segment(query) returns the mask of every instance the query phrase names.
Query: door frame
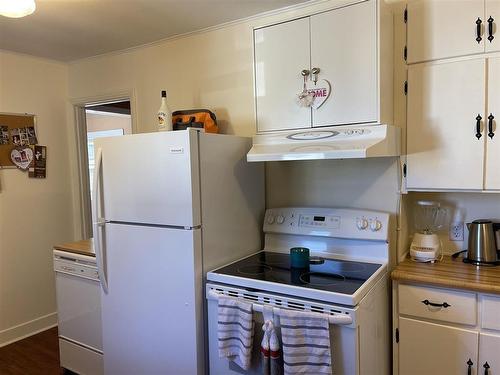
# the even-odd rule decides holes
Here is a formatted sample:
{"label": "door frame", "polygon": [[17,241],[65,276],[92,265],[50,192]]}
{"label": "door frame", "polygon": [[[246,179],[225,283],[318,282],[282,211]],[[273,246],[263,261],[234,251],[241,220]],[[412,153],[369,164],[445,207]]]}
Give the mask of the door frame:
{"label": "door frame", "polygon": [[92,223],[90,191],[90,183],[88,173],[87,136],[86,117],[85,108],[91,105],[102,104],[120,101],[130,101],[132,128],[132,134],[137,133],[137,106],[135,89],[129,89],[90,97],[74,98],[70,100],[73,110],[74,119],[75,145],[78,180],[77,190],[78,202],[78,206],[80,214],[80,232],[83,239],[92,238]]}

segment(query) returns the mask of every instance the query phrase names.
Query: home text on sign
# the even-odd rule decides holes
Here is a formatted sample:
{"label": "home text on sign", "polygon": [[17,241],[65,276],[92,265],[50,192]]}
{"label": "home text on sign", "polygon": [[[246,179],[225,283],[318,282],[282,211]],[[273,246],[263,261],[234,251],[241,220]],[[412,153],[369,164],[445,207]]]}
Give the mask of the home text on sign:
{"label": "home text on sign", "polygon": [[313,94],[314,98],[319,97],[327,97],[328,95],[328,93],[327,88],[314,88],[316,89],[312,89],[308,90],[308,92]]}

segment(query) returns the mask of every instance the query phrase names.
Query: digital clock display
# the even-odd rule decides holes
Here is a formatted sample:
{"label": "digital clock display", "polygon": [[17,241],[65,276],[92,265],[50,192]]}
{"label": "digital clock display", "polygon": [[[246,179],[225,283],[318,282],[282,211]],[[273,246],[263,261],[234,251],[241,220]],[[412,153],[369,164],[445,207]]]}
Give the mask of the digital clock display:
{"label": "digital clock display", "polygon": [[314,221],[317,222],[323,222],[325,221],[325,217],[323,216],[314,216]]}

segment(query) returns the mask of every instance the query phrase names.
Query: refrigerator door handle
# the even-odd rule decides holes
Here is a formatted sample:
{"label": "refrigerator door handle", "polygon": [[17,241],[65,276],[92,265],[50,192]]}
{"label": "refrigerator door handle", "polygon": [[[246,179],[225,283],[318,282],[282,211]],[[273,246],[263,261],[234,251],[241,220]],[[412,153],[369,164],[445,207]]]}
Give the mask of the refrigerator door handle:
{"label": "refrigerator door handle", "polygon": [[100,283],[105,293],[108,293],[108,284],[104,268],[103,251],[103,244],[101,238],[101,229],[105,224],[105,220],[100,217],[100,202],[101,196],[100,192],[101,180],[100,180],[102,161],[102,152],[101,148],[98,148],[95,155],[95,166],[93,184],[92,209],[93,232],[94,240],[94,248],[96,257],[98,274],[99,275]]}

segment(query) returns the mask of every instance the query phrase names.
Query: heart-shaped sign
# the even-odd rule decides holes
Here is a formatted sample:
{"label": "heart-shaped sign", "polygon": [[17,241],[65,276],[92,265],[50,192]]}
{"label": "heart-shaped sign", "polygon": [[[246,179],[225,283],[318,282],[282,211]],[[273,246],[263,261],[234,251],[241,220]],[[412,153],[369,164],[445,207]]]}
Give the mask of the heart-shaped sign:
{"label": "heart-shaped sign", "polygon": [[314,98],[312,105],[313,109],[319,109],[325,102],[330,96],[331,92],[331,85],[329,81],[325,79],[321,79],[314,84],[313,82],[309,82],[307,89],[308,92],[313,94]]}
{"label": "heart-shaped sign", "polygon": [[33,150],[29,147],[19,147],[12,149],[10,157],[11,157],[11,161],[19,168],[23,170],[27,170],[29,166],[33,159]]}

